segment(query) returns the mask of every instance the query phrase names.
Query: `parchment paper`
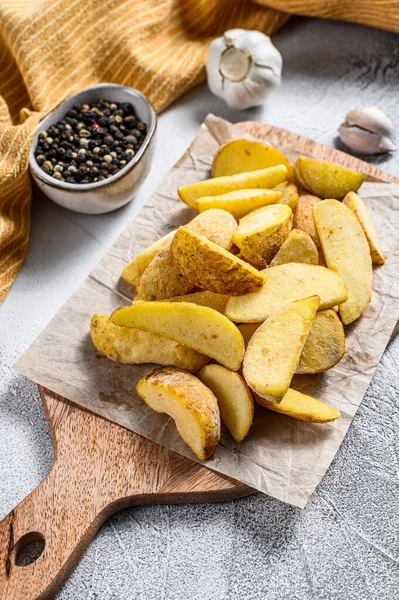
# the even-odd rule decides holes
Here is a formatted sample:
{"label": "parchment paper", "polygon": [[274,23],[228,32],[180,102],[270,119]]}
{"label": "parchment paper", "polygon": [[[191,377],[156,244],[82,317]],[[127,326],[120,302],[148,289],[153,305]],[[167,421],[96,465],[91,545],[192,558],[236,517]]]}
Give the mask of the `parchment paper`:
{"label": "parchment paper", "polygon": [[[226,121],[209,115],[189,148],[140,213],[127,228],[80,288],[65,304],[15,365],[18,370],[36,382],[71,400],[191,459],[199,462],[177,435],[173,421],[166,416],[156,414],[143,403],[135,392],[136,383],[155,365],[120,365],[98,355],[89,338],[90,319],[94,312],[109,314],[117,307],[131,302],[135,289],[120,280],[119,275],[126,263],[152,242],[195,216],[177,197],[177,187],[209,176],[212,157],[219,144],[232,137],[250,137]],[[371,304],[359,320],[346,328],[347,352],[339,364],[327,373],[313,376],[295,376],[292,387],[318,398],[340,410],[343,417],[332,424],[307,424],[256,406],[254,423],[247,438],[238,445],[225,430],[215,456],[203,464],[290,504],[303,507],[322,478],[338,449],[360,404],[399,316],[399,291],[398,274],[399,252],[397,233],[399,226],[399,184],[364,183],[360,192],[366,202],[388,258],[385,265],[374,270],[373,298]],[[288,148],[280,147],[292,160],[298,154]]]}

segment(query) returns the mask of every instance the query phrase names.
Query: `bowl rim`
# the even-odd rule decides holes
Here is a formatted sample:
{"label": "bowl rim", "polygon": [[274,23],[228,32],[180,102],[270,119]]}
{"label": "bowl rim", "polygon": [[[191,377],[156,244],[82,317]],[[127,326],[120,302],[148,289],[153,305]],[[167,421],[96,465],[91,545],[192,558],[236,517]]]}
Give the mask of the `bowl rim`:
{"label": "bowl rim", "polygon": [[[157,116],[154,107],[148,98],[137,89],[122,85],[111,83],[99,83],[81,89],[65,98],[54,107],[41,119],[36,128],[29,152],[29,166],[35,177],[42,182],[52,187],[72,192],[90,192],[106,186],[122,178],[134,167],[138,164],[148,147],[154,135],[157,125]],[[71,183],[59,181],[48,174],[38,165],[35,159],[34,153],[37,143],[39,132],[39,126],[44,124],[47,119],[50,121],[54,112],[69,100],[77,98],[87,92],[93,90],[105,90],[111,88],[118,89],[131,93],[142,98],[148,106],[150,113],[150,124],[146,136],[142,145],[131,161],[121,169],[110,177],[102,181],[88,184]]]}

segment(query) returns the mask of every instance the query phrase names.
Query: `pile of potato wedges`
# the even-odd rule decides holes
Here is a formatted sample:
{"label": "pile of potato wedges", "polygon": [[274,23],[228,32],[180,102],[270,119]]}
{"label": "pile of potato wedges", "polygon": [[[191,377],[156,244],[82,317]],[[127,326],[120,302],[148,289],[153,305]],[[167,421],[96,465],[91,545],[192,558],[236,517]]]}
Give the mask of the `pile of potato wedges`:
{"label": "pile of potato wedges", "polygon": [[125,266],[121,277],[136,288],[132,305],[119,308],[110,316],[94,314],[91,324],[91,338],[96,349],[109,359],[128,364],[155,363],[160,365],[138,382],[137,392],[148,406],[173,418],[179,434],[199,459],[211,458],[220,439],[222,422],[236,442],[242,441],[250,429],[254,414],[254,399],[265,408],[297,419],[318,423],[330,422],[341,416],[338,410],[293,389],[290,384],[294,375],[321,373],[335,366],[345,354],[345,326],[359,318],[371,301],[373,264],[384,264],[385,258],[365,203],[356,192],[364,180],[362,174],[334,164],[302,156],[292,165],[279,150],[257,141],[234,139],[222,144],[213,159],[212,178],[178,188],[179,199],[199,213],[192,221],[156,241]]}

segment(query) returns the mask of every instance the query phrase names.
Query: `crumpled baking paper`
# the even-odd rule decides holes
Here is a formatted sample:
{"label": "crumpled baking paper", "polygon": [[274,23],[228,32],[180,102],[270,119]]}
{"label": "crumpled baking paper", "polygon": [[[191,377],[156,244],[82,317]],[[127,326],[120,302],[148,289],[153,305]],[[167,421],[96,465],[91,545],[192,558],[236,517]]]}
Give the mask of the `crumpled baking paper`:
{"label": "crumpled baking paper", "polygon": [[[194,141],[139,214],[126,229],[83,284],[65,304],[15,365],[16,369],[39,384],[92,411],[195,461],[200,462],[177,435],[174,423],[169,417],[155,413],[142,402],[134,390],[138,380],[152,369],[154,365],[121,365],[99,356],[92,344],[89,335],[90,320],[94,312],[109,314],[118,306],[130,304],[135,289],[118,278],[126,263],[155,240],[188,221],[196,215],[178,199],[176,189],[180,186],[209,177],[212,158],[219,144],[233,137],[251,137],[226,121],[209,115]],[[238,445],[225,430],[221,442],[213,458],[203,463],[209,468],[222,473],[283,501],[303,508],[332,461],[360,404],[399,316],[399,248],[396,240],[399,227],[399,184],[364,183],[360,191],[370,211],[387,257],[387,264],[375,269],[372,302],[360,319],[346,328],[347,352],[339,364],[325,374],[295,377],[291,386],[341,410],[342,418],[330,424],[313,424],[298,421],[257,406],[253,425],[247,438]],[[299,154],[292,149],[280,147],[293,160]]]}

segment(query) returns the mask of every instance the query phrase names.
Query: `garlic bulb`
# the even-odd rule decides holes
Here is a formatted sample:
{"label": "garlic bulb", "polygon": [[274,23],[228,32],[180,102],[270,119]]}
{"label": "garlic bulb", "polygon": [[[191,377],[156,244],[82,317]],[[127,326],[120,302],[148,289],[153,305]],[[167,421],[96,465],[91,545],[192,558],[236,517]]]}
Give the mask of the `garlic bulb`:
{"label": "garlic bulb", "polygon": [[212,93],[225,100],[231,108],[244,109],[262,104],[271,90],[281,82],[282,58],[280,53],[271,42],[270,38],[261,32],[241,29],[233,29],[225,32],[224,36],[213,40],[209,47],[206,67],[207,71],[208,85]]}
{"label": "garlic bulb", "polygon": [[363,154],[374,154],[383,153],[396,150],[395,133],[392,122],[379,108],[370,106],[357,109],[352,111],[347,114],[345,120],[339,127],[339,134],[342,141],[351,149],[356,152]]}

